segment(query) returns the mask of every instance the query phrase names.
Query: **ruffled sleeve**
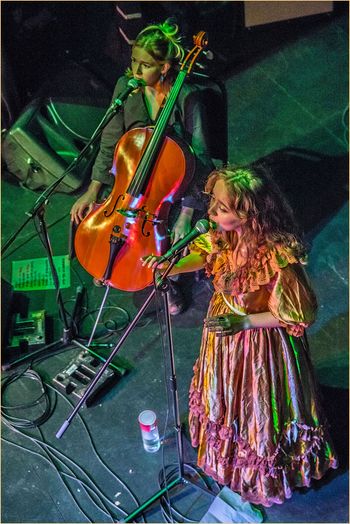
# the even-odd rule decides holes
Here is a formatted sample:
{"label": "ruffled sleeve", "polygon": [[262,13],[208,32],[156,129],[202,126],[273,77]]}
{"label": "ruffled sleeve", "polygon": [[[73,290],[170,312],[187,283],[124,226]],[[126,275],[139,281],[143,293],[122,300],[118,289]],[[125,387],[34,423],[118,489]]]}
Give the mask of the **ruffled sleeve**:
{"label": "ruffled sleeve", "polygon": [[295,336],[302,336],[305,327],[309,326],[315,319],[317,308],[317,304],[315,296],[300,260],[295,257],[291,250],[284,246],[278,245],[269,246],[263,245],[258,248],[254,256],[250,258],[248,263],[239,268],[235,267],[234,262],[233,252],[227,249],[207,255],[207,267],[214,276],[213,284],[216,291],[233,296],[240,296],[259,291],[261,287],[266,286],[270,294],[268,308],[275,317],[279,319],[282,327],[286,328],[288,334]]}
{"label": "ruffled sleeve", "polygon": [[199,236],[189,246],[190,253],[197,253],[205,257],[205,271],[207,276],[209,277],[216,274],[221,274],[226,271],[227,249],[227,243],[222,238],[220,234],[217,231],[211,230],[209,232]]}
{"label": "ruffled sleeve", "polygon": [[250,258],[248,262],[239,268],[235,267],[234,254],[232,251],[228,250],[222,252],[215,258],[212,270],[214,277],[214,286],[217,291],[232,295],[237,295],[257,291],[262,286],[268,285],[279,271],[290,264],[294,264],[298,263],[297,258],[287,249],[282,246],[272,246],[262,245],[257,250],[254,256]]}
{"label": "ruffled sleeve", "polygon": [[205,233],[205,234],[198,236],[194,241],[190,243],[189,248],[190,253],[197,253],[201,255],[207,256],[212,250],[211,234],[209,233]]}
{"label": "ruffled sleeve", "polygon": [[306,327],[313,323],[316,317],[317,307],[317,301],[306,274],[301,264],[292,264],[280,269],[271,283],[271,293],[268,305],[271,313],[280,320],[282,327],[285,327],[288,334],[295,336],[302,336]]}

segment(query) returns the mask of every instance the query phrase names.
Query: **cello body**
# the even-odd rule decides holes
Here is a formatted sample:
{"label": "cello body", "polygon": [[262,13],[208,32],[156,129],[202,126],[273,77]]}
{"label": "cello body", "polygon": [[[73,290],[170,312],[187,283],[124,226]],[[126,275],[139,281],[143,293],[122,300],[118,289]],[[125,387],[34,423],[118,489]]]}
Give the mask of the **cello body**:
{"label": "cello body", "polygon": [[153,133],[153,128],[143,128],[130,130],[119,141],[115,151],[112,170],[115,180],[112,192],[103,204],[97,204],[79,225],[75,239],[75,249],[78,260],[87,272],[107,285],[126,291],[135,291],[143,289],[153,282],[152,270],[142,266],[141,257],[151,254],[159,256],[168,248],[169,238],[167,221],[169,210],[175,199],[179,199],[189,183],[194,171],[194,157],[187,146],[178,137],[174,138],[164,137],[149,173],[147,184],[137,192],[130,190],[135,172]]}

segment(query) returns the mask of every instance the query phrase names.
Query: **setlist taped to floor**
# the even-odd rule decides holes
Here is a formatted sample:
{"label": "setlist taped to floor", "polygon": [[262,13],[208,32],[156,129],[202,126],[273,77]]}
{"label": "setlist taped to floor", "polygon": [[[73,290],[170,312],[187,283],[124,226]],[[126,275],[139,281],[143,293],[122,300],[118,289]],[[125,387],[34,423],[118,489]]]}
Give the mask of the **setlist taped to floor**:
{"label": "setlist taped to floor", "polygon": [[[12,262],[12,285],[15,291],[23,291],[46,290],[55,289],[48,257],[41,258],[29,259]],[[70,261],[68,255],[53,256],[54,265],[57,271],[60,288],[70,288]]]}

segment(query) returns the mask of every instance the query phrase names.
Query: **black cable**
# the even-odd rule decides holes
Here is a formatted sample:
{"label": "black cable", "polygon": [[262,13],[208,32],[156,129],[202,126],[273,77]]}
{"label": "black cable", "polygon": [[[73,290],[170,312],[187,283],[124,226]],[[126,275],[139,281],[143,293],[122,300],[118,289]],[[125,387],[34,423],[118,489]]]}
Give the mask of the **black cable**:
{"label": "black cable", "polygon": [[[18,444],[1,436],[1,441],[6,443],[17,448],[18,448],[23,451],[24,450],[29,453],[38,456],[49,463],[50,465],[54,467],[50,460],[49,459],[38,452],[25,447],[25,446]],[[64,520],[64,516],[61,512],[59,507],[56,507],[57,511],[61,514],[62,519],[62,523]]]}
{"label": "black cable", "polygon": [[[193,520],[189,519],[178,510],[172,506],[170,514],[169,515],[168,508],[163,505],[161,499],[161,510],[164,517],[167,522],[174,522],[174,518],[176,519],[175,522],[193,522]],[[209,484],[204,476],[200,474],[196,467],[192,466],[187,463],[186,468],[192,471],[199,479],[204,485],[206,490],[212,492],[213,496],[220,492],[220,488],[217,482],[213,481],[211,485]],[[173,480],[177,477],[177,470],[175,467],[166,474],[163,472],[160,472],[159,479],[159,486],[162,490],[166,485],[168,483]],[[169,464],[169,468],[176,464]],[[216,490],[214,492],[213,487],[215,486]],[[161,474],[163,473],[163,477]]]}
{"label": "black cable", "polygon": [[[45,423],[50,417],[53,411],[54,407],[45,385],[40,376],[37,372],[28,368],[20,373],[15,373],[6,378],[2,382],[1,389],[3,402],[1,406],[1,418],[7,422],[9,426],[16,428],[36,428]],[[36,381],[40,387],[40,394],[36,399],[25,404],[12,406],[4,404],[5,392],[10,385],[21,379],[21,378],[30,379]],[[44,402],[43,412],[36,418],[32,420],[13,416],[8,411],[19,409],[26,409],[40,404]]]}
{"label": "black cable", "polygon": [[[46,449],[47,446],[40,443],[38,443],[39,447],[48,455],[51,461],[59,475],[67,476],[72,479],[78,481],[82,488],[85,492],[88,497],[97,508],[110,518],[113,523],[114,518],[108,510],[102,500],[98,501],[102,504],[102,509],[99,505],[88,491],[96,495],[93,489],[86,483],[82,480],[76,477],[73,470],[58,457],[55,454],[56,450],[55,447],[53,452],[50,448]],[[71,475],[59,470],[55,463],[55,460],[64,465]],[[74,463],[78,470],[82,471],[89,481],[91,481],[89,476],[82,467],[81,468]],[[95,483],[92,484],[96,487],[100,494],[104,495],[99,489]],[[41,437],[44,443],[43,435],[40,431]],[[74,496],[72,497],[76,500]],[[111,501],[108,502],[111,503]]]}
{"label": "black cable", "polygon": [[[125,309],[119,306],[105,306],[102,311],[103,312],[109,310],[113,310],[121,312],[125,317],[124,323],[119,326],[115,323],[115,329],[108,328],[106,325],[108,321],[103,322],[103,319],[102,319],[103,325],[108,333],[106,333],[97,337],[95,335],[94,340],[98,340],[104,337],[109,336],[122,331],[127,327],[131,320],[129,312]],[[89,311],[82,316],[79,320],[77,327],[77,332],[79,333],[81,327],[83,322],[90,316],[99,311],[99,308]],[[84,337],[79,334],[79,339],[84,341],[84,340],[88,341],[89,339],[88,337]]]}
{"label": "black cable", "polygon": [[[72,474],[72,470],[62,459],[58,458],[61,457],[78,469],[88,480],[94,486],[95,490],[94,494],[103,498],[116,509],[126,516],[128,513],[119,506],[117,506],[103,494],[96,484],[92,481],[90,477],[84,470],[84,469],[77,464],[65,454],[61,452],[53,446],[43,441],[43,436],[41,432],[40,433],[42,441],[19,430],[8,426],[7,422],[4,422],[8,427],[17,433],[33,442],[44,452],[50,457],[50,452],[59,463],[64,465]],[[52,458],[47,458],[43,455],[18,444],[8,441],[1,436],[1,439],[13,445],[37,455],[49,462],[50,465],[54,467],[59,476],[64,473],[57,467]],[[76,504],[89,521],[91,521],[82,509],[71,492],[68,487],[68,490]],[[88,493],[87,495],[100,510],[104,512],[92,498]],[[116,479],[120,481],[116,475],[112,471],[108,470]],[[82,480],[75,476],[74,479],[85,484]],[[108,510],[105,508],[107,510],[109,518],[113,518]],[[89,487],[91,492],[94,488]],[[63,481],[64,484],[67,488],[67,484]],[[98,454],[95,455],[99,458]]]}
{"label": "black cable", "polygon": [[63,347],[59,340],[57,343],[57,349],[50,348],[50,352],[46,354],[42,355],[34,355],[32,359],[30,361],[30,367],[54,356],[60,355],[60,354],[73,349],[76,347],[72,345],[68,345]]}
{"label": "black cable", "polygon": [[[19,449],[24,450],[34,455],[36,455],[48,462],[50,466],[54,468],[60,479],[64,485],[64,486],[68,491],[74,501],[74,502],[79,509],[86,518],[88,522],[93,522],[88,516],[82,509],[71,492],[62,478],[59,470],[52,460],[44,455],[25,447],[25,446],[17,444],[16,443],[6,439],[1,435],[1,440],[6,443],[19,448]],[[47,451],[37,442],[30,436],[22,432],[15,430],[17,432],[22,436],[30,439],[35,441],[34,442],[42,451],[48,455]],[[63,514],[62,517],[63,519]]]}

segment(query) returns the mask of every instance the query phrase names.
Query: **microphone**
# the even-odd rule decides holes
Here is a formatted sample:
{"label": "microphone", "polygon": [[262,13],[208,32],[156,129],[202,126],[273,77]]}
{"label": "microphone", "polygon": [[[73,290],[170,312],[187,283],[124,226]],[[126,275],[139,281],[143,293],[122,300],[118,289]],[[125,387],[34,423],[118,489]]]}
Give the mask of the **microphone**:
{"label": "microphone", "polygon": [[145,84],[142,80],[138,80],[134,78],[131,78],[128,82],[126,87],[118,96],[112,103],[110,109],[113,109],[117,107],[122,105],[132,91],[141,86]]}
{"label": "microphone", "polygon": [[171,258],[177,254],[182,250],[193,240],[197,237],[209,231],[210,227],[210,223],[205,219],[200,219],[196,224],[192,230],[180,240],[173,245],[167,252],[158,259],[158,263],[161,263]]}

